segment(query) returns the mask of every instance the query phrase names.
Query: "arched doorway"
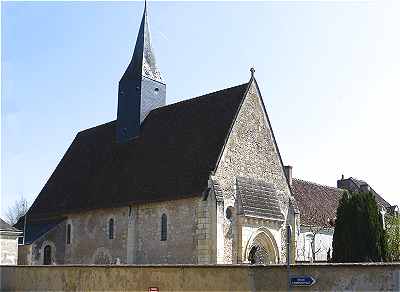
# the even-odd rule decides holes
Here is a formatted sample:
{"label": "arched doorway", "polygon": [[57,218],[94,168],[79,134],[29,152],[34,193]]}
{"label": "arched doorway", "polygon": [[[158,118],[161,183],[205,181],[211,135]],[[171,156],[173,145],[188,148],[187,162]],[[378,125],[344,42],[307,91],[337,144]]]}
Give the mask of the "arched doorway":
{"label": "arched doorway", "polygon": [[245,253],[245,258],[249,263],[254,264],[274,264],[279,263],[279,254],[277,245],[275,240],[273,236],[270,231],[264,228],[262,228],[253,233],[253,234],[250,238],[247,245]]}
{"label": "arched doorway", "polygon": [[267,250],[262,246],[257,244],[258,245],[253,245],[251,249],[249,254],[248,261],[252,264],[268,264],[270,261],[269,255]]}
{"label": "arched doorway", "polygon": [[51,247],[50,245],[46,245],[44,248],[43,264],[46,265],[50,265],[52,264],[52,260]]}

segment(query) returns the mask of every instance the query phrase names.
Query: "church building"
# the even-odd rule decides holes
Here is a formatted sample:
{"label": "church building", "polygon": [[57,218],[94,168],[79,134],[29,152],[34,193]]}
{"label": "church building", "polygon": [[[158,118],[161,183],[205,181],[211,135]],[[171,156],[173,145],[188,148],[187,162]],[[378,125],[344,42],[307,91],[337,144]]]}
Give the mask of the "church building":
{"label": "church building", "polygon": [[[145,6],[132,58],[119,83],[117,120],[79,132],[29,210],[17,225],[24,233],[24,244],[19,246],[19,256],[22,264],[194,264],[283,263],[289,255],[292,260],[308,260],[308,256],[298,253],[305,245],[306,227],[318,221],[326,235],[332,237],[332,226],[329,222],[334,219],[338,201],[343,190],[321,186],[292,178],[292,168],[284,165],[253,69],[247,82],[236,86],[172,104],[166,105],[166,85],[157,66],[154,52],[151,45],[147,11]],[[307,199],[310,195],[317,196],[314,200],[318,216],[314,218]],[[291,230],[290,255],[286,253],[288,228]],[[321,260],[327,260],[325,250]],[[318,204],[319,196],[326,198]]]}

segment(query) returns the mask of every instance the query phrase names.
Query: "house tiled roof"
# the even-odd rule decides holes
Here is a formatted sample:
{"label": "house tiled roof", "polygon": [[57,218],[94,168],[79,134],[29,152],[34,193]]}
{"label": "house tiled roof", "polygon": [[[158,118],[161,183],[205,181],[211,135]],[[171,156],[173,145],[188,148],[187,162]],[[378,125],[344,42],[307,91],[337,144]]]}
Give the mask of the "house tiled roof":
{"label": "house tiled roof", "polygon": [[249,216],[265,218],[278,220],[283,221],[284,217],[280,210],[277,197],[276,196],[276,191],[272,185],[264,182],[248,178],[238,177],[236,180],[236,185],[237,195],[243,212],[245,216]]}
{"label": "house tiled roof", "polygon": [[221,150],[248,87],[248,83],[162,107],[151,111],[142,124],[139,137],[127,143],[115,143],[115,121],[82,131],[78,134],[33,204],[28,214],[28,221],[33,218],[42,218],[80,210],[106,207],[121,206],[134,203],[162,201],[199,195],[206,189],[210,172],[214,170]]}
{"label": "house tiled roof", "polygon": [[325,227],[330,227],[329,220],[336,218],[336,211],[344,190],[298,179],[293,178],[292,185],[292,192],[297,202],[300,213],[300,220],[302,225],[307,225]]}
{"label": "house tiled roof", "polygon": [[9,224],[0,218],[0,231],[7,232],[21,232],[21,231],[14,227]]}
{"label": "house tiled roof", "polygon": [[370,190],[375,197],[376,201],[378,205],[383,207],[387,209],[389,209],[392,207],[390,203],[389,203],[384,199],[371,187],[370,187],[368,183],[362,180],[357,179],[352,177],[348,178],[356,185],[359,190],[361,190],[361,186],[364,185],[368,185],[370,189]]}

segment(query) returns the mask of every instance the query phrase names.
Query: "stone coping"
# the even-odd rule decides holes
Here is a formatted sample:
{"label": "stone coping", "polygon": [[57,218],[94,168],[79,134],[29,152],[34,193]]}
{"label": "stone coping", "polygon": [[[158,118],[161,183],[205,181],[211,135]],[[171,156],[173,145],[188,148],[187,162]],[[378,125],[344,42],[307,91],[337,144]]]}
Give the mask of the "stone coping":
{"label": "stone coping", "polygon": [[[0,265],[0,268],[5,267],[23,267],[30,268],[41,267],[45,268],[52,267],[62,267],[60,268],[69,267],[88,267],[111,268],[158,268],[162,267],[167,268],[232,268],[248,267],[252,268],[263,267],[269,268],[280,267],[286,267],[286,264],[255,265],[247,264],[142,264],[138,265],[134,264],[116,264],[102,265],[74,264],[67,264],[65,265]],[[366,262],[364,263],[304,263],[292,264],[289,266],[294,268],[299,267],[312,267],[316,266],[321,267],[375,267],[396,267],[400,268],[400,262]]]}

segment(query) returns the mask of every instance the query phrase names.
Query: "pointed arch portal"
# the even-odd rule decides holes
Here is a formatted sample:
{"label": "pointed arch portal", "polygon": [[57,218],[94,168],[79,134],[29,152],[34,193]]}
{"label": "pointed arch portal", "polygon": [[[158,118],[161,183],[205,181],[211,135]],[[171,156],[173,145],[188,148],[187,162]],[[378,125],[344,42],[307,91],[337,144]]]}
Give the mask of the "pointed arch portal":
{"label": "pointed arch portal", "polygon": [[252,264],[274,264],[279,263],[279,256],[278,247],[274,238],[271,232],[264,228],[262,228],[253,233],[253,234],[250,238],[247,244],[245,252],[245,260]]}

